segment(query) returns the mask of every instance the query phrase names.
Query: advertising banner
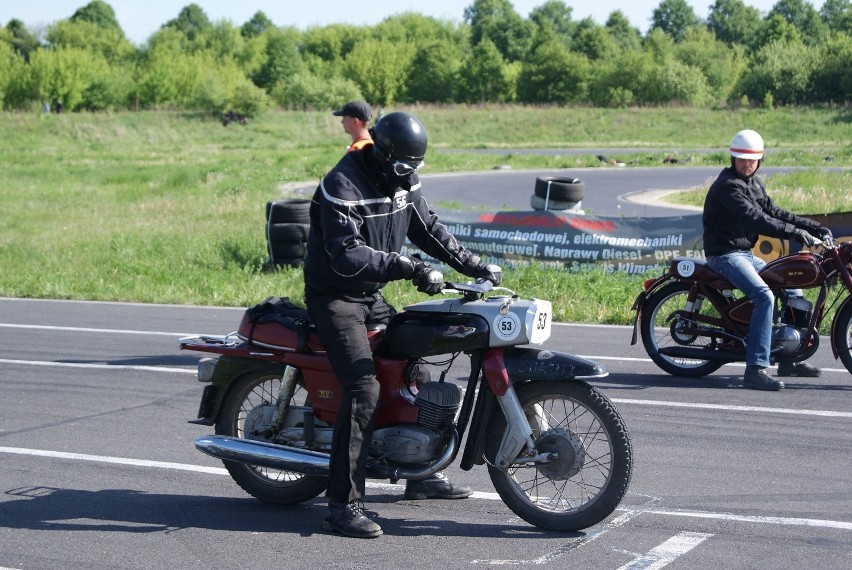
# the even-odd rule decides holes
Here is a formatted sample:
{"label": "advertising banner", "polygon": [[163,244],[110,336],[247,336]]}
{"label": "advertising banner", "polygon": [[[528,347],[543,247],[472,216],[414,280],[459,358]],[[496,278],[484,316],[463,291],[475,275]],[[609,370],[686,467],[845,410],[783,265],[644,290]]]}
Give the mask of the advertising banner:
{"label": "advertising banner", "polygon": [[[680,256],[704,257],[701,214],[670,217],[627,218],[577,215],[548,210],[477,213],[439,210],[438,214],[442,222],[458,241],[490,262],[509,268],[533,264],[538,266],[570,271],[579,271],[597,267],[606,271],[639,274],[663,268],[672,258]],[[800,243],[761,237],[755,248],[755,253],[768,260],[800,250]],[[852,213],[809,216],[832,229],[836,238],[852,239]],[[409,243],[402,253],[409,255],[415,253],[428,257]]]}

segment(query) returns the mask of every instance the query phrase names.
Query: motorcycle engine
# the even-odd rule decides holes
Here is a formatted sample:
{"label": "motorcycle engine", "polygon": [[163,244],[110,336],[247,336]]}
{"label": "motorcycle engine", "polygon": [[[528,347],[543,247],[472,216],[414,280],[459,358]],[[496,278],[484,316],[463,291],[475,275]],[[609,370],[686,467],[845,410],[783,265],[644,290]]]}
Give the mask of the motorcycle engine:
{"label": "motorcycle engine", "polygon": [[445,440],[444,436],[446,428],[451,427],[461,402],[461,392],[459,387],[451,383],[437,382],[427,382],[420,388],[414,404],[418,407],[418,424],[392,426],[376,430],[373,435],[371,453],[392,462],[405,464],[426,463],[438,456],[444,447]]}
{"label": "motorcycle engine", "polygon": [[795,352],[799,347],[801,343],[801,333],[793,326],[783,324],[773,327],[772,336],[772,347],[784,354],[789,354]]}

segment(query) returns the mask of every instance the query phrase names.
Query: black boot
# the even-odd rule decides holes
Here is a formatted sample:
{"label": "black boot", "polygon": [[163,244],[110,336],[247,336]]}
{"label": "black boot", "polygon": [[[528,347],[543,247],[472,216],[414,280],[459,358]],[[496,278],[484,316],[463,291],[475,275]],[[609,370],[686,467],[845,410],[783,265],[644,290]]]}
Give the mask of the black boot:
{"label": "black boot", "polygon": [[743,379],[743,386],[750,389],[770,391],[777,391],[784,388],[784,383],[771,377],[766,371],[764,367],[749,365],[746,369]]}
{"label": "black boot", "polygon": [[404,498],[411,500],[424,499],[461,499],[469,497],[473,492],[468,486],[458,486],[453,484],[443,473],[439,472],[427,478],[418,480],[407,480]]}
{"label": "black boot", "polygon": [[364,513],[363,503],[359,500],[348,502],[329,501],[330,516],[323,521],[323,529],[336,532],[343,535],[356,538],[374,538],[382,535],[382,529],[378,524],[366,517]]}
{"label": "black boot", "polygon": [[819,377],[821,373],[820,369],[806,362],[779,362],[777,370],[777,376],[788,377]]}

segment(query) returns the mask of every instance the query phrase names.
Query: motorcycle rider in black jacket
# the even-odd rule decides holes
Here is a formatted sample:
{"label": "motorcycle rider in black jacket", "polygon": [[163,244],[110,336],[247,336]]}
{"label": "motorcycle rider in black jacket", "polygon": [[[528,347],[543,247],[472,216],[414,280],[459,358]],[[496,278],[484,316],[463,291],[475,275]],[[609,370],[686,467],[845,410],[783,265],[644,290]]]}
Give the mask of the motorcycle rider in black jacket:
{"label": "motorcycle rider in black jacket", "polygon": [[[352,537],[371,538],[381,535],[381,527],[364,515],[362,500],[365,490],[366,462],[379,390],[366,330],[369,325],[386,323],[395,312],[381,295],[381,288],[389,281],[410,278],[420,291],[434,296],[443,287],[443,275],[421,260],[399,254],[406,237],[419,248],[467,276],[487,279],[497,285],[502,277],[500,267],[481,263],[481,258],[460,245],[430,209],[423,195],[417,171],[422,165],[427,145],[427,133],[421,122],[409,113],[395,112],[382,116],[371,130],[374,145],[347,153],[322,180],[310,205],[310,226],[304,270],[306,303],[344,394],[333,432],[328,493],[330,516],[324,521],[324,528]],[[406,482],[405,498],[466,498],[472,493],[468,487],[454,485],[441,473],[426,479]]]}
{"label": "motorcycle rider in black jacket", "polygon": [[[764,153],[762,136],[752,130],[741,130],[734,136],[730,148],[731,166],[724,169],[709,189],[705,199],[703,214],[703,234],[705,254],[710,267],[723,276],[750,298],[754,305],[746,347],[746,369],[743,379],[744,387],[762,390],[779,390],[784,388],[783,382],[772,378],[765,370],[769,363],[773,315],[775,301],[774,296],[758,273],[766,263],[751,252],[761,234],[772,237],[795,239],[808,246],[816,245],[812,233],[823,238],[831,236],[831,231],[816,222],[796,215],[775,205],[766,193],[763,181],[756,174]],[[782,363],[778,367],[778,376],[820,376],[820,369],[806,363]],[[785,296],[802,296],[801,290],[787,290]]]}

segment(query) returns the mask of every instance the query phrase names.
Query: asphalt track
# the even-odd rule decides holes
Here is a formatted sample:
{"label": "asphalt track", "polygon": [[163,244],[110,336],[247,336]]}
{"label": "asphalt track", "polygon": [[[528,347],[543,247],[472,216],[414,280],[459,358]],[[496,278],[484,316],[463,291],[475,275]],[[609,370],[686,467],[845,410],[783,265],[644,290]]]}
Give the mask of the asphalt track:
{"label": "asphalt track", "polygon": [[[581,206],[587,215],[637,217],[681,216],[685,213],[697,213],[695,209],[667,206],[657,200],[664,194],[672,191],[708,187],[721,171],[721,167],[694,167],[673,165],[659,168],[608,167],[549,170],[518,170],[500,169],[478,172],[446,174],[422,174],[423,192],[430,204],[438,208],[444,205],[487,210],[531,210],[530,197],[533,193],[536,178],[540,176],[553,176],[579,178],[586,183],[586,192]],[[790,171],[789,167],[766,167],[759,172],[764,175]]]}
{"label": "asphalt track", "polygon": [[[227,333],[235,328],[242,310],[223,308],[0,299],[0,568],[56,570],[82,569],[339,568],[387,570],[529,567],[625,570],[735,568],[766,570],[847,568],[852,550],[852,493],[849,482],[852,435],[852,378],[832,357],[826,340],[812,361],[825,369],[820,379],[791,379],[780,393],[756,392],[740,388],[741,366],[727,366],[704,380],[676,379],[660,372],[638,346],[630,346],[630,327],[558,324],[545,348],[588,356],[608,366],[610,375],[593,383],[615,402],[631,433],[635,457],[633,477],[626,499],[607,521],[579,533],[544,533],[514,516],[498,498],[483,466],[464,472],[451,465],[449,476],[474,488],[474,497],[463,501],[405,501],[400,486],[371,480],[367,494],[367,507],[376,513],[385,535],[369,542],[324,533],[320,525],[327,511],[323,498],[292,506],[265,505],[246,495],[226,474],[221,463],[196,451],[191,442],[212,429],[185,423],[196,414],[203,386],[193,378],[198,354],[179,351],[176,338],[187,333]],[[446,379],[460,384],[463,372],[453,367]]]}

